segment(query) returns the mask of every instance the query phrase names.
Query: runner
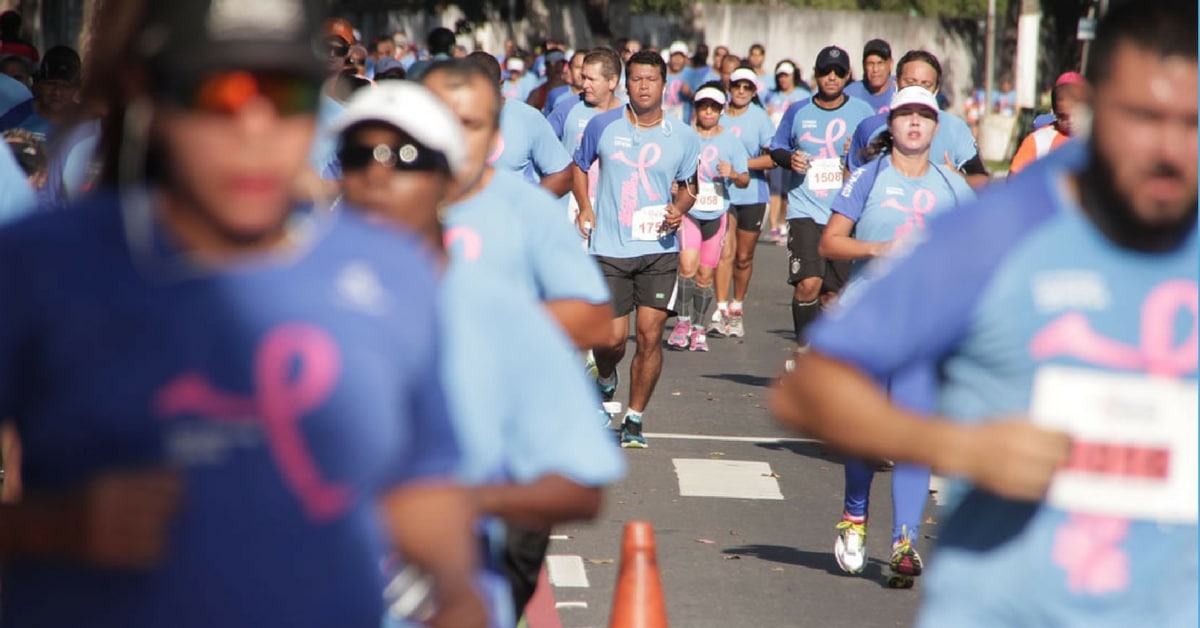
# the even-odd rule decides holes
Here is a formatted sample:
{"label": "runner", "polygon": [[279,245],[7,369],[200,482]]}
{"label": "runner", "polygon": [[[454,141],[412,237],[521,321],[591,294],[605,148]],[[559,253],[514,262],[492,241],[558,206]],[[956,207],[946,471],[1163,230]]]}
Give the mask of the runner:
{"label": "runner", "polygon": [[719,76],[715,80],[721,83],[722,89],[728,92],[730,85],[730,78],[733,72],[742,65],[741,59],[735,55],[731,54],[727,54],[722,57],[721,65],[717,66],[719,69]]}
{"label": "runner", "polygon": [[[1086,113],[1080,109],[1086,104],[1087,92],[1086,83],[1078,73],[1068,72],[1060,77],[1051,93],[1053,117],[1052,123],[1030,133],[1019,146],[1010,163],[1009,176],[1019,173],[1031,163],[1065,144],[1075,133],[1076,112],[1085,114],[1079,118],[1086,118]],[[1085,134],[1087,125],[1085,121],[1080,130]]]}
{"label": "runner", "polygon": [[582,250],[572,227],[563,221],[560,206],[555,199],[515,173],[497,169],[485,163],[499,136],[500,97],[495,79],[471,60],[449,60],[430,66],[423,83],[457,115],[466,132],[467,166],[460,175],[443,219],[447,232],[449,257],[454,261],[469,261],[492,269],[505,278],[505,288],[543,302],[565,332],[582,350],[610,342],[608,329],[612,314],[609,293],[593,259]]}
{"label": "runner", "polygon": [[[1198,602],[1195,468],[1156,466],[1161,457],[1194,459],[1196,446],[1197,214],[1197,6],[1192,0],[1165,0],[1152,3],[1114,4],[1098,24],[1087,68],[1095,125],[1081,162],[1038,167],[982,198],[978,205],[933,222],[925,242],[890,263],[854,304],[812,329],[813,351],[803,357],[771,402],[780,419],[853,455],[925,464],[952,480],[949,514],[942,519],[936,560],[924,580],[924,601],[917,624],[921,628],[960,626],[1196,626]],[[941,378],[937,417],[891,405],[872,380],[924,362],[936,366]],[[1106,457],[1104,447],[1130,458]]]}
{"label": "runner", "polygon": [[[5,415],[15,418],[21,442],[24,496],[3,510],[4,601],[0,621],[9,626],[69,627],[376,626],[383,610],[378,558],[391,543],[435,578],[439,626],[484,626],[485,612],[471,582],[477,558],[471,501],[450,479],[460,455],[440,390],[434,329],[435,269],[411,238],[382,233],[360,219],[292,206],[289,184],[303,169],[323,72],[311,46],[317,25],[303,3],[277,0],[266,13],[221,1],[111,2],[100,9],[97,31],[111,36],[89,53],[91,90],[123,115],[108,119],[106,181],[111,188],[69,211],[37,214],[0,231],[6,273],[0,285],[9,307],[0,334],[0,377]],[[122,71],[136,72],[145,82],[112,80]]]}
{"label": "runner", "polygon": [[[785,59],[777,64],[775,71],[775,87],[767,96],[765,103],[769,114],[776,130],[787,110],[793,103],[810,99],[812,94],[803,80],[799,69],[791,59]],[[773,168],[768,175],[768,182],[770,195],[769,206],[769,231],[768,240],[785,247],[787,241],[787,223],[785,219],[788,193],[790,188],[791,168]]]}
{"label": "runner", "polygon": [[842,183],[844,165],[842,159],[847,137],[860,122],[874,113],[867,104],[845,94],[844,89],[851,76],[849,57],[841,48],[830,46],[820,50],[814,66],[819,90],[809,102],[795,103],[788,108],[772,141],[772,155],[777,165],[792,170],[787,209],[789,261],[789,284],[794,286],[791,308],[796,344],[801,350],[808,345],[804,330],[820,313],[823,301],[827,302],[844,284],[849,269],[847,262],[828,261],[817,252],[821,234],[830,215],[830,207]]}
{"label": "runner", "polygon": [[545,81],[531,93],[526,102],[532,107],[543,112],[543,119],[553,108],[553,103],[564,94],[570,92],[570,76],[565,53],[560,50],[550,50],[544,55],[545,73]]}
{"label": "runner", "polygon": [[[420,59],[413,62],[406,69],[407,80],[421,81],[424,74],[433,63],[453,58],[455,48],[457,41],[455,33],[448,28],[438,27],[431,30],[426,39],[426,46],[430,57]],[[511,53],[511,42],[506,42],[506,52]]]}
{"label": "runner", "polygon": [[[931,144],[935,136],[939,111],[934,93],[916,85],[899,90],[889,104],[888,129],[873,141],[871,150],[882,153],[853,173],[832,206],[833,213],[821,238],[820,253],[829,259],[853,261],[852,277],[842,297],[849,303],[870,283],[870,270],[863,270],[866,262],[925,229],[926,221],[975,198],[963,178],[947,167],[932,161]],[[929,487],[929,468],[897,463],[892,472],[893,518],[891,573],[887,583],[894,588],[909,588],[922,570],[922,561],[915,548]],[[869,494],[877,463],[848,457],[844,462],[845,480],[844,509],[835,544],[835,558],[844,572],[859,575],[867,564],[866,541]],[[932,412],[935,407],[935,374],[929,364],[913,364],[876,383],[887,391],[892,402],[911,411]]]}
{"label": "runner", "polygon": [[509,56],[505,62],[505,70],[507,74],[501,85],[501,95],[506,99],[523,102],[532,90],[529,80],[526,76],[526,62],[521,56]]}
{"label": "runner", "polygon": [[22,120],[14,122],[10,128],[19,128],[33,133],[39,141],[50,142],[55,141],[59,127],[75,114],[75,101],[82,78],[80,57],[73,49],[63,46],[57,46],[47,51],[37,71],[33,76],[33,106],[28,116]]}
{"label": "runner", "polygon": [[[513,626],[532,593],[545,552],[549,532],[520,533],[526,528],[548,529],[555,524],[596,517],[603,486],[620,478],[624,464],[604,430],[592,419],[598,401],[593,384],[576,367],[574,351],[535,301],[503,287],[509,278],[484,265],[459,257],[450,266],[440,287],[441,317],[446,359],[441,363],[449,408],[461,435],[464,453],[458,477],[472,487],[485,519],[479,525],[493,552],[485,559],[480,580],[487,595],[493,626]],[[466,165],[466,150],[458,119],[428,91],[412,83],[399,83],[364,92],[351,101],[339,125],[342,131],[345,201],[422,234],[438,223],[437,209],[452,192],[452,169],[461,173]],[[507,538],[497,518],[509,526]]]}
{"label": "runner", "polygon": [[[935,159],[963,174],[973,188],[980,189],[990,183],[990,177],[979,154],[977,143],[967,123],[949,112],[939,111],[939,122],[931,149]],[[910,50],[900,59],[897,66],[898,82],[901,88],[919,86],[937,94],[941,86],[942,72],[941,64],[935,56],[924,50]],[[866,119],[855,129],[847,159],[848,167],[853,171],[866,162],[862,154],[872,140],[886,129],[888,121],[887,113],[881,113]]]}
{"label": "runner", "polygon": [[692,115],[690,104],[693,92],[688,82],[689,72],[687,68],[688,50],[686,43],[679,41],[672,43],[668,51],[668,70],[664,109],[668,114],[686,123],[690,122]]}
{"label": "runner", "polygon": [[[573,156],[580,145],[587,125],[596,115],[621,107],[623,102],[616,95],[618,78],[622,73],[619,55],[607,48],[599,48],[588,53],[585,58],[582,76],[582,89],[580,101],[567,103],[554,110],[549,119],[551,126],[569,154]],[[590,199],[596,199],[596,188],[599,178],[600,165],[597,160],[587,172],[589,181],[588,194]],[[569,221],[574,224],[579,213],[579,206],[573,194],[568,194],[567,208]]]}
{"label": "runner", "polygon": [[706,83],[697,93],[694,100],[696,115],[695,129],[700,138],[700,161],[698,170],[699,192],[692,208],[683,218],[679,259],[679,304],[676,324],[667,344],[673,348],[708,352],[707,337],[703,322],[714,297],[713,282],[729,217],[731,187],[746,188],[750,183],[746,150],[734,133],[719,124],[727,99],[720,82]]}
{"label": "runner", "polygon": [[[555,195],[560,197],[569,192],[571,185],[570,156],[563,148],[550,125],[538,111],[525,103],[511,98],[502,97],[500,132],[493,150],[488,156],[488,164],[496,168],[519,174]],[[500,85],[500,66],[490,54],[481,51],[469,54],[468,59],[477,64]]]}
{"label": "runner", "polygon": [[584,60],[589,50],[578,50],[572,53],[566,74],[568,81],[567,86],[552,91],[548,98],[547,104],[542,113],[548,118],[556,108],[567,102],[577,102],[580,98],[582,87],[582,76],[584,64]]}
{"label": "runner", "polygon": [[[589,122],[575,157],[573,191],[580,208],[577,223],[608,282],[616,316],[610,324],[609,341],[594,350],[601,396],[605,402],[613,400],[618,383],[617,367],[625,355],[630,313],[636,309],[636,352],[631,365],[631,380],[628,409],[619,428],[622,447],[641,448],[648,446],[642,431],[644,414],[662,368],[662,338],[667,318],[675,307],[679,249],[675,231],[695,201],[695,177],[700,155],[699,139],[692,129],[664,115],[662,106],[667,66],[658,54],[647,52],[634,55],[627,66],[629,105],[598,115]],[[588,195],[588,171],[596,161],[600,164],[598,191],[594,207]]]}
{"label": "runner", "polygon": [[[749,158],[750,185],[744,188],[734,187],[729,190],[731,205],[731,228],[727,232],[720,263],[716,275],[717,310],[714,314],[714,328],[722,334],[733,337],[744,337],[744,303],[752,273],[755,249],[761,232],[769,195],[766,172],[775,166],[768,150],[775,128],[757,96],[754,72],[748,68],[740,68],[731,75],[732,88],[729,105],[722,116],[721,124],[739,138]],[[733,284],[733,301],[728,303],[730,282]]]}
{"label": "runner", "polygon": [[882,39],[872,39],[865,44],[863,51],[863,69],[864,75],[861,80],[851,82],[845,90],[848,95],[865,101],[879,114],[886,113],[892,98],[898,88],[892,73],[892,54],[890,44]]}
{"label": "runner", "polygon": [[749,48],[747,59],[749,66],[756,74],[755,85],[757,94],[765,96],[768,92],[772,83],[772,75],[765,70],[765,65],[766,55],[765,48],[762,44],[756,43]]}

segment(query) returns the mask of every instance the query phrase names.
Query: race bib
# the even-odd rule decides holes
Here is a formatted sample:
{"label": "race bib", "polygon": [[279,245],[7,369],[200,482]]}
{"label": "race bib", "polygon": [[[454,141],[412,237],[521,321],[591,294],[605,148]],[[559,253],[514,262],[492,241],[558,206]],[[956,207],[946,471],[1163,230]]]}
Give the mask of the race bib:
{"label": "race bib", "polygon": [[635,211],[632,218],[632,240],[637,241],[656,241],[666,234],[665,220],[666,216],[666,204],[643,207]]}
{"label": "race bib", "polygon": [[699,191],[693,209],[697,211],[706,212],[721,211],[725,208],[724,187],[721,182],[699,182]]}
{"label": "race bib", "polygon": [[1055,475],[1047,499],[1049,504],[1069,512],[1169,523],[1193,524],[1197,522],[1198,458],[1197,383],[1074,368],[1042,367],[1036,374],[1030,414],[1036,424],[1070,434],[1073,448],[1067,463]]}
{"label": "race bib", "polygon": [[840,190],[842,186],[843,174],[842,162],[839,158],[811,159],[806,176],[805,183],[810,190],[815,191]]}

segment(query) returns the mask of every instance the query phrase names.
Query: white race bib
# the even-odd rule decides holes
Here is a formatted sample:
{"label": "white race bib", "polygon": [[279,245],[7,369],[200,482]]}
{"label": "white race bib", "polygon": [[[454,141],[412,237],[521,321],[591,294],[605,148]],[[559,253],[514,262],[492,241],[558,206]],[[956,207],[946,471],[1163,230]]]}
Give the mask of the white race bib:
{"label": "white race bib", "polygon": [[724,185],[720,182],[699,182],[698,194],[693,209],[697,211],[708,212],[723,210],[725,201],[724,196]]}
{"label": "white race bib", "polygon": [[1197,522],[1198,458],[1197,384],[1193,382],[1182,382],[1152,377],[1064,367],[1042,367],[1036,374],[1030,413],[1036,424],[1068,433],[1073,440],[1069,462],[1057,472],[1049,490],[1047,503],[1070,512],[1170,523],[1193,524]]}
{"label": "white race bib", "polygon": [[811,159],[806,175],[805,184],[812,191],[840,190],[842,186],[843,172],[842,164],[840,158],[825,158],[821,159]]}
{"label": "white race bib", "polygon": [[666,204],[642,207],[634,212],[632,219],[632,240],[637,241],[657,241],[665,234]]}

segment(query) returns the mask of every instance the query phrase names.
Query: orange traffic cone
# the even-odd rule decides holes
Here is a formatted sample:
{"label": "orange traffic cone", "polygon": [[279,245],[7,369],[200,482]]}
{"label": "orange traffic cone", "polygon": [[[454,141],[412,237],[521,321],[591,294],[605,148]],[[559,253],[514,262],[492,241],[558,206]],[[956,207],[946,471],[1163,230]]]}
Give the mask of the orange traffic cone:
{"label": "orange traffic cone", "polygon": [[656,559],[656,545],[652,524],[645,521],[631,521],[626,524],[624,535],[621,560],[610,621],[610,628],[667,628],[668,624],[662,586]]}

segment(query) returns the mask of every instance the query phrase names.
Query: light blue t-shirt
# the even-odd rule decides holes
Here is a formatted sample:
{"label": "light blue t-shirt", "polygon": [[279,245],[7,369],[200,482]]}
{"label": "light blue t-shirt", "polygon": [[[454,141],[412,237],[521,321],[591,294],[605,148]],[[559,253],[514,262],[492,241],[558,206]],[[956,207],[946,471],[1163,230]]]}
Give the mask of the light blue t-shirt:
{"label": "light blue t-shirt", "polygon": [[549,91],[545,104],[542,110],[543,115],[547,117],[552,113],[557,106],[572,96],[578,96],[571,89],[569,85],[564,84]]}
{"label": "light blue t-shirt", "polygon": [[[960,168],[978,154],[978,146],[968,125],[960,118],[948,112],[938,111],[938,125],[931,146],[931,160],[944,165],[947,154],[956,168]],[[887,128],[889,113],[880,113],[863,120],[854,131],[850,150],[847,155],[848,167],[852,170],[864,164],[861,152],[870,142]]]}
{"label": "light blue t-shirt", "polygon": [[698,168],[699,194],[688,215],[699,220],[711,220],[716,219],[729,210],[731,189],[735,187],[732,181],[718,174],[718,164],[722,161],[728,162],[735,173],[744,173],[748,171],[746,150],[737,136],[728,129],[724,129],[714,137],[700,136],[700,160]]}
{"label": "light blue t-shirt", "polygon": [[523,102],[507,98],[501,110],[499,135],[492,153],[488,158],[488,163],[498,169],[518,173],[535,183],[542,177],[562,171],[570,165],[571,159],[559,141],[550,125],[538,110]]}
{"label": "light blue t-shirt", "polygon": [[686,80],[694,93],[705,83],[711,80],[719,79],[719,77],[714,77],[712,68],[707,65],[699,67],[688,67],[683,71],[687,76]]}
{"label": "light blue t-shirt", "polygon": [[56,138],[56,132],[59,125],[44,118],[34,111],[22,121],[16,124],[14,128],[21,129],[30,132],[39,140],[44,143],[48,144]]}
{"label": "light blue t-shirt", "polygon": [[608,302],[610,298],[607,286],[595,262],[581,249],[579,236],[572,225],[563,220],[561,207],[549,193],[523,179],[519,174],[496,169],[487,185],[472,197],[450,206],[445,219],[444,244],[453,263],[471,267],[488,268],[501,277],[509,289],[539,301],[578,299],[596,304]]}
{"label": "light blue t-shirt", "polygon": [[[788,108],[771,143],[771,150],[804,151],[814,163],[807,174],[794,173],[789,179],[787,219],[809,218],[822,225],[827,223],[832,202],[840,188],[840,174],[834,174],[833,160],[839,160],[843,157],[847,139],[860,122],[874,113],[868,104],[848,96],[840,107],[830,110],[821,108],[811,101],[795,103]],[[813,175],[823,163],[828,169],[821,175]]]}
{"label": "light blue t-shirt", "polygon": [[811,98],[811,93],[805,86],[797,86],[790,92],[783,92],[773,89],[766,93],[764,98],[760,95],[775,128],[777,129],[788,109],[791,105]]}
{"label": "light blue t-shirt", "polygon": [[[26,85],[6,75],[0,74],[0,118],[17,106],[28,103],[32,100],[32,93]],[[0,127],[0,131],[7,130]]]}
{"label": "light blue t-shirt", "polygon": [[[941,374],[939,415],[971,425],[1030,414],[1034,377],[1043,367],[1068,367],[1102,374],[1162,378],[1195,386],[1199,242],[1194,228],[1177,249],[1153,254],[1122,248],[1103,235],[1069,195],[1065,177],[1079,161],[1073,158],[1040,168],[980,197],[978,203],[934,220],[924,241],[892,261],[851,306],[816,323],[809,334],[814,349],[873,374],[889,374],[913,363],[936,363]],[[916,624],[922,628],[970,626],[1116,628],[1132,626],[1197,626],[1199,570],[1197,525],[1083,515],[1046,504],[1008,500],[964,482],[954,482],[949,493],[951,513],[942,519],[937,557],[924,579],[924,601]]]}
{"label": "light blue t-shirt", "polygon": [[666,113],[675,117],[685,123],[689,123],[691,119],[692,106],[691,99],[684,94],[684,88],[689,86],[688,77],[688,70],[684,69],[677,73],[668,72],[664,92],[664,101],[663,108]]}
{"label": "light blue t-shirt", "polygon": [[337,162],[337,155],[339,138],[329,130],[345,108],[343,104],[326,95],[321,95],[317,112],[316,129],[308,159],[309,164],[315,172],[325,178],[339,178],[334,173],[340,174],[340,166]]}
{"label": "light blue t-shirt", "polygon": [[625,117],[625,107],[598,114],[588,123],[581,143],[574,155],[575,164],[587,171],[595,161],[601,165],[594,209],[596,223],[589,243],[589,251],[594,255],[616,258],[630,258],[678,251],[678,242],[674,231],[655,239],[649,231],[638,239],[634,236],[639,211],[647,208],[662,207],[669,203],[672,183],[689,179],[696,174],[700,151],[699,137],[690,127],[664,114],[662,122],[651,128],[637,128]]}
{"label": "light blue t-shirt", "polygon": [[0,190],[4,190],[0,197],[0,223],[5,223],[29,213],[37,207],[37,197],[33,188],[29,183],[27,177],[9,148],[5,145],[0,147]]}
{"label": "light blue t-shirt", "polygon": [[[854,239],[867,242],[884,242],[904,239],[924,230],[928,221],[938,215],[975,199],[975,195],[962,176],[937,163],[931,162],[928,170],[923,176],[916,178],[907,177],[894,168],[891,154],[859,168],[852,173],[833,203],[831,212],[843,215],[855,223]],[[854,276],[847,290],[857,281],[864,281],[863,268],[870,260],[854,260]]]}
{"label": "light blue t-shirt", "polygon": [[[770,146],[774,131],[774,126],[767,112],[762,108],[752,104],[741,114],[735,117],[729,115],[727,110],[721,115],[720,124],[740,139],[749,159],[762,155],[762,149]],[[735,205],[746,205],[769,202],[769,189],[765,170],[750,169],[751,181],[747,188],[733,187],[730,191],[730,202]]]}
{"label": "light blue t-shirt", "polygon": [[515,81],[511,81],[506,78],[501,87],[502,96],[510,100],[518,100],[523,102],[528,98],[529,94],[541,84],[542,80],[530,73],[525,73]]}
{"label": "light blue t-shirt", "polygon": [[856,80],[847,85],[844,91],[850,96],[864,101],[871,106],[875,113],[885,113],[890,111],[890,103],[896,91],[896,82],[894,76],[889,76],[887,89],[877,95],[873,93],[866,87],[866,79]]}

